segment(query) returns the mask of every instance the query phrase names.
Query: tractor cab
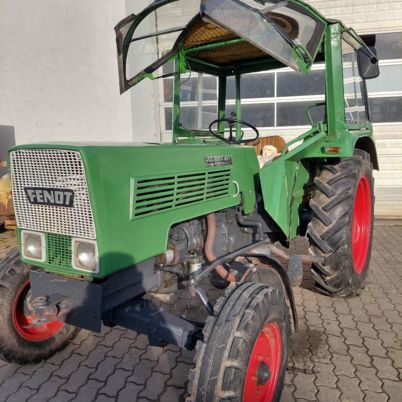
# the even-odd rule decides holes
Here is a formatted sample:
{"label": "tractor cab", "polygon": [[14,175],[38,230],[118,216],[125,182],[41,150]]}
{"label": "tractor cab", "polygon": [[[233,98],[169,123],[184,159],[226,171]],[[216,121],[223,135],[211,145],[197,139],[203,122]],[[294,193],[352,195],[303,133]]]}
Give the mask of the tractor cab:
{"label": "tractor cab", "polygon": [[[146,78],[153,80],[170,77],[174,78],[164,84],[164,92],[169,94],[173,101],[171,121],[174,143],[187,142],[207,142],[219,140],[234,144],[249,143],[259,138],[259,132],[252,116],[244,116],[242,112],[241,80],[245,74],[287,67],[302,74],[308,74],[314,62],[325,62],[325,54],[329,55],[330,44],[324,40],[326,30],[330,22],[314,9],[299,1],[257,0],[206,0],[200,1],[157,0],[137,15],[131,15],[119,23],[116,27],[120,81],[120,89],[123,93]],[[354,50],[361,50],[372,62],[376,57],[353,30],[342,27],[342,32],[338,33]],[[326,122],[325,103],[309,105],[306,111],[308,122],[312,125]],[[194,108],[181,107],[181,101],[194,101]],[[235,102],[228,100],[228,92],[235,93]],[[183,13],[187,15],[196,14],[189,22]],[[217,98],[217,105],[210,101]]]}

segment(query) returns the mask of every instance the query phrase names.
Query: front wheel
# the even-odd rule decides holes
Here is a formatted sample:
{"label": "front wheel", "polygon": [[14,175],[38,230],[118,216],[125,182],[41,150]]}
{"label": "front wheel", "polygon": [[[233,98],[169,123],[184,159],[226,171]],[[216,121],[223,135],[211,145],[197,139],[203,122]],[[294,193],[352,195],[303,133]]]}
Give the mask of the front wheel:
{"label": "front wheel", "polygon": [[372,166],[369,154],[360,150],[356,150],[354,157],[342,159],[337,164],[329,164],[322,166],[321,173],[315,180],[316,189],[310,204],[313,213],[313,217],[307,231],[311,243],[310,254],[326,257],[326,264],[313,264],[312,271],[318,290],[331,296],[346,297],[355,296],[359,294],[364,286],[370,264],[373,235],[374,213],[374,182],[372,172]]}
{"label": "front wheel", "polygon": [[25,305],[30,296],[30,292],[29,271],[27,266],[20,261],[18,252],[11,252],[0,264],[0,359],[13,363],[25,364],[34,363],[52,356],[52,355],[66,346],[70,340],[74,338],[78,332],[78,330],[59,321],[55,321],[38,326],[33,326],[29,315],[27,315]]}
{"label": "front wheel", "polygon": [[284,296],[280,291],[274,288],[270,288],[258,283],[245,283],[234,290],[230,289],[227,297],[218,301],[215,315],[208,318],[204,331],[204,340],[197,343],[197,351],[195,359],[196,367],[190,372],[189,394],[188,401],[195,402],[221,402],[225,401],[260,402],[268,402],[279,401],[283,388],[289,350],[290,326],[288,311]]}

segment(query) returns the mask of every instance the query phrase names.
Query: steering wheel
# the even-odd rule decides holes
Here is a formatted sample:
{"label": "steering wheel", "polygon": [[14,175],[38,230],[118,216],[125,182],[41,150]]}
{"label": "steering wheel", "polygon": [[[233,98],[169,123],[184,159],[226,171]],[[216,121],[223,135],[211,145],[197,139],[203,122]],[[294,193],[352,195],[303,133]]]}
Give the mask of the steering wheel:
{"label": "steering wheel", "polygon": [[[209,126],[209,130],[212,135],[228,144],[243,144],[249,142],[256,141],[260,135],[258,129],[254,126],[242,120],[236,118],[236,114],[232,113],[230,118],[226,118],[226,117],[219,119],[214,120]],[[233,130],[236,124],[240,124],[247,127],[251,128],[256,134],[255,138],[249,139],[243,139],[237,140],[234,135]],[[219,127],[219,124],[223,122],[227,122],[229,126],[230,131],[229,132],[229,138],[227,139],[222,135],[212,129],[212,128],[216,123]]]}

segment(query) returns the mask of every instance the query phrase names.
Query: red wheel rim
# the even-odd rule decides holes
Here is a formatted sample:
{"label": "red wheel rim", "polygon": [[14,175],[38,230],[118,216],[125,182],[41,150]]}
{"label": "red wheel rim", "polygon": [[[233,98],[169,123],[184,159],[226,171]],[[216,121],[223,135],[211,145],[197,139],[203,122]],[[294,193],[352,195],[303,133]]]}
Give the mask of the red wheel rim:
{"label": "red wheel rim", "polygon": [[13,305],[13,323],[16,330],[20,336],[29,341],[34,342],[42,342],[48,340],[58,333],[64,327],[64,323],[60,321],[55,321],[38,326],[30,327],[32,325],[32,321],[31,317],[24,314],[24,303],[30,289],[30,283],[28,279],[18,292]]}
{"label": "red wheel rim", "polygon": [[282,344],[281,331],[277,322],[272,322],[265,325],[258,337],[253,348],[247,369],[244,390],[244,402],[269,402],[273,401],[278,382],[281,365],[282,355]]}
{"label": "red wheel rim", "polygon": [[371,189],[369,181],[366,177],[362,177],[358,185],[355,199],[353,220],[352,227],[352,248],[355,273],[361,274],[364,270],[366,264],[370,242],[372,221],[372,200]]}

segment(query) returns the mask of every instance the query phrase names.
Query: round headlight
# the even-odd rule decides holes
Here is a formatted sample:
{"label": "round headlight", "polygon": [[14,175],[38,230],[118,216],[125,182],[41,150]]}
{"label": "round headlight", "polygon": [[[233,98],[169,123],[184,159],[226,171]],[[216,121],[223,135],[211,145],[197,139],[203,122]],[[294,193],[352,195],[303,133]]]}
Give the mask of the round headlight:
{"label": "round headlight", "polygon": [[98,262],[96,248],[95,244],[84,242],[77,242],[76,253],[76,260],[78,263],[77,265],[82,268],[94,271],[97,269],[97,264]]}

